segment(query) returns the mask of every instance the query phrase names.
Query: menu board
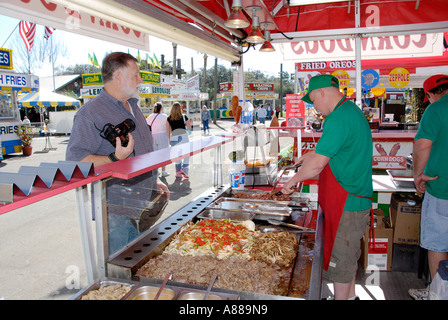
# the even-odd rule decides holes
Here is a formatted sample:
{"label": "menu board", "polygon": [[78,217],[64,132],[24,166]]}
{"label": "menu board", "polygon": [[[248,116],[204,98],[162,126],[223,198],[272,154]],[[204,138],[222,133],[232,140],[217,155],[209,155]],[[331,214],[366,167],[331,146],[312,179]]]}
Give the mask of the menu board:
{"label": "menu board", "polygon": [[288,127],[298,127],[305,126],[305,103],[300,99],[304,96],[300,94],[286,94],[286,122]]}

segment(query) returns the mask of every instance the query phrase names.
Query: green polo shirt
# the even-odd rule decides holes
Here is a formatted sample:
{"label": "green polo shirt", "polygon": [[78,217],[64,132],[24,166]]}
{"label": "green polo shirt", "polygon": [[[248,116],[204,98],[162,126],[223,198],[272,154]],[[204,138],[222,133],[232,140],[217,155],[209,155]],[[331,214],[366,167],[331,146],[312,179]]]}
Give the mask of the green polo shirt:
{"label": "green polo shirt", "polygon": [[438,176],[437,180],[426,182],[427,193],[428,192],[435,197],[448,200],[448,94],[445,94],[442,98],[428,106],[424,112],[420,122],[418,131],[415,137],[415,141],[424,138],[432,141],[433,143],[428,161],[424,170],[424,173],[429,176]]}
{"label": "green polo shirt", "polygon": [[373,193],[372,176],[372,157],[373,150],[371,130],[369,125],[364,115],[359,107],[352,102],[346,101],[338,107],[333,110],[325,119],[323,126],[323,133],[316,146],[316,153],[326,156],[331,158],[329,162],[330,167],[338,183],[349,193],[344,209],[350,211],[357,211],[369,209],[371,206],[371,199],[360,198],[356,196],[368,197],[372,197]]}

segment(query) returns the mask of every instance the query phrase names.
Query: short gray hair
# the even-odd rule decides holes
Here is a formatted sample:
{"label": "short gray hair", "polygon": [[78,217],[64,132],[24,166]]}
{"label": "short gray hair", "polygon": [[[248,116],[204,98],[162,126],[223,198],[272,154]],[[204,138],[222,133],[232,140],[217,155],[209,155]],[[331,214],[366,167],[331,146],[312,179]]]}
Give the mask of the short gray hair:
{"label": "short gray hair", "polygon": [[105,83],[111,80],[115,71],[121,68],[126,67],[129,61],[133,61],[137,62],[138,60],[130,54],[122,52],[114,52],[109,54],[103,59],[101,71],[102,75],[102,79],[103,83]]}

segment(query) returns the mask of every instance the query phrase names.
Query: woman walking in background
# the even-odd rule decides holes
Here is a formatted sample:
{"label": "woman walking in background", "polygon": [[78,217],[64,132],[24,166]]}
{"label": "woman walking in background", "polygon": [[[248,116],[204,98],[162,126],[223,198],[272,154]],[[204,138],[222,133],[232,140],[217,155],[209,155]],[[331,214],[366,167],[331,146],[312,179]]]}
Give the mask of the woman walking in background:
{"label": "woman walking in background", "polygon": [[[185,143],[190,141],[188,136],[187,129],[191,132],[192,128],[190,121],[187,116],[183,116],[181,106],[177,101],[172,106],[170,114],[167,119],[166,129],[169,139],[171,146]],[[176,178],[184,178],[188,179],[189,156],[187,158],[180,160],[175,163],[176,171]]]}
{"label": "woman walking in background", "polygon": [[[162,104],[158,101],[154,106],[154,113],[149,116],[146,120],[147,123],[150,127],[152,132],[154,143],[154,149],[157,150],[167,148],[170,146],[168,137],[166,129],[167,121],[167,115],[162,113]],[[166,166],[163,165],[161,175],[163,177],[169,176],[169,174],[166,170]]]}

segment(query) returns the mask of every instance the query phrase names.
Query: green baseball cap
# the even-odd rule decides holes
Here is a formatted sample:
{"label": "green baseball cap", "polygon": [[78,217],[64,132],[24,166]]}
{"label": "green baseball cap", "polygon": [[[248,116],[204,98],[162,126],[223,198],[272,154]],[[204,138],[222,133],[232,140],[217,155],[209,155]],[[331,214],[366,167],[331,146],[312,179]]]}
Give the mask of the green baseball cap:
{"label": "green baseball cap", "polygon": [[305,96],[300,99],[310,104],[314,103],[310,100],[309,95],[312,90],[329,87],[334,87],[339,88],[339,83],[338,79],[334,76],[329,74],[324,74],[322,75],[318,75],[311,78],[309,83],[308,92]]}

